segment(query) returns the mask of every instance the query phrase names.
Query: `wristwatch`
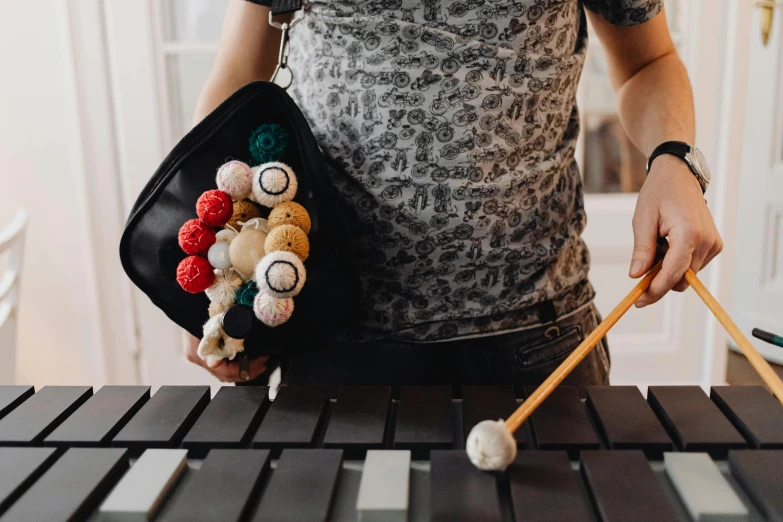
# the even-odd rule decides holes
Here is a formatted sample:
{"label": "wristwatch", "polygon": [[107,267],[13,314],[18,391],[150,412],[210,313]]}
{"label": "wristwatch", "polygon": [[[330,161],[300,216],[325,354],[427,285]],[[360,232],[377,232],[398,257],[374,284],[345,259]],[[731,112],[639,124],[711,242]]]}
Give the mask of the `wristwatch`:
{"label": "wristwatch", "polygon": [[661,144],[655,149],[647,161],[646,172],[649,173],[653,160],[658,156],[664,154],[670,154],[681,158],[689,167],[701,186],[703,193],[705,192],[710,182],[710,171],[704,156],[699,149],[684,142],[676,141],[669,141]]}

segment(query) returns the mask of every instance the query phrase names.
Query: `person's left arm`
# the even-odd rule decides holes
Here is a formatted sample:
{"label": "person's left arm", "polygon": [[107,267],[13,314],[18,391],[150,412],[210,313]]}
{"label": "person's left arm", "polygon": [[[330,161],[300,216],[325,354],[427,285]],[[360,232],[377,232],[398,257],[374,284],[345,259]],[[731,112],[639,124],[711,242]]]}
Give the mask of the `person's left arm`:
{"label": "person's left arm", "polygon": [[[678,55],[669,33],[665,15],[662,11],[650,20],[635,26],[613,25],[600,15],[587,11],[588,16],[607,54],[611,80],[617,96],[620,119],[627,134],[639,150],[648,158],[658,145],[666,141],[683,141],[693,145],[695,137],[694,109],[691,86],[684,66]],[[666,154],[656,157],[638,197],[633,221],[634,247],[629,276],[639,278],[653,266],[657,237],[669,237],[670,249],[664,260],[663,267],[636,306],[644,306],[657,301],[669,290],[684,291],[688,286],[682,277],[689,266],[696,273],[723,249],[723,244],[704,199],[699,182],[682,159]]]}

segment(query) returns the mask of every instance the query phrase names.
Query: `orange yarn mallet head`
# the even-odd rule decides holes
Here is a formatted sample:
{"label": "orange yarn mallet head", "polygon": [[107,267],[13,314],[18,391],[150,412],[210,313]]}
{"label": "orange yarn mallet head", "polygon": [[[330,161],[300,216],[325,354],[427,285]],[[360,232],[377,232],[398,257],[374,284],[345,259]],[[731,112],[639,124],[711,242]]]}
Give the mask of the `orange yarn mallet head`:
{"label": "orange yarn mallet head", "polygon": [[260,209],[252,202],[247,200],[241,200],[243,201],[238,201],[233,204],[233,215],[227,223],[227,225],[236,230],[240,230],[242,226],[241,226],[240,222],[244,223],[254,218],[258,218],[262,217]]}
{"label": "orange yarn mallet head", "polygon": [[307,237],[303,230],[296,226],[288,224],[284,224],[271,229],[266,239],[264,248],[265,252],[284,251],[291,252],[297,255],[302,261],[306,260],[309,255],[309,242]]}
{"label": "orange yarn mallet head", "polygon": [[268,218],[268,223],[270,230],[281,225],[287,224],[296,226],[302,229],[305,234],[309,234],[311,227],[311,220],[305,208],[301,205],[293,201],[289,201],[278,204],[271,212]]}

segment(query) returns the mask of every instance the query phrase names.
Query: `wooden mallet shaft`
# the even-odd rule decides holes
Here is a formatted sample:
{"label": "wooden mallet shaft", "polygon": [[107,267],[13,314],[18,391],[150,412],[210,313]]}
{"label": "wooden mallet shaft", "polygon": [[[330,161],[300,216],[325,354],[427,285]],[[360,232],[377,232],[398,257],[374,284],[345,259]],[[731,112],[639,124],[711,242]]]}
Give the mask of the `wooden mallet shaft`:
{"label": "wooden mallet shaft", "polygon": [[695,273],[689,268],[685,274],[685,279],[715,316],[741,350],[765,383],[782,404],[783,402],[783,383],[767,362],[756,350],[748,339],[741,331],[726,312],[699,279]]}
{"label": "wooden mallet shaft", "polygon": [[511,433],[515,432],[533,412],[570,373],[588,354],[649,287],[652,280],[661,269],[662,259],[655,264],[650,272],[641,279],[632,290],[580,344],[541,385],[520,406],[505,422],[506,426]]}

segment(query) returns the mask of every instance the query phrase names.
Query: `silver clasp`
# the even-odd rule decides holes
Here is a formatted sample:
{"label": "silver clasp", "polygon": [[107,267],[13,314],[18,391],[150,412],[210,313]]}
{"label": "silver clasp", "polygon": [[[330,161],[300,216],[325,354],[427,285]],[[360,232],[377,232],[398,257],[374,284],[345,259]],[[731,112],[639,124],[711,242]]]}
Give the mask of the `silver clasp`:
{"label": "silver clasp", "polygon": [[304,17],[304,10],[302,9],[299,16],[294,18],[291,22],[280,23],[273,21],[273,15],[271,10],[269,14],[269,25],[282,31],[281,41],[278,58],[278,63],[271,77],[271,82],[275,83],[285,90],[293,83],[293,74],[287,62],[290,51],[290,40],[289,31],[301,21]]}

